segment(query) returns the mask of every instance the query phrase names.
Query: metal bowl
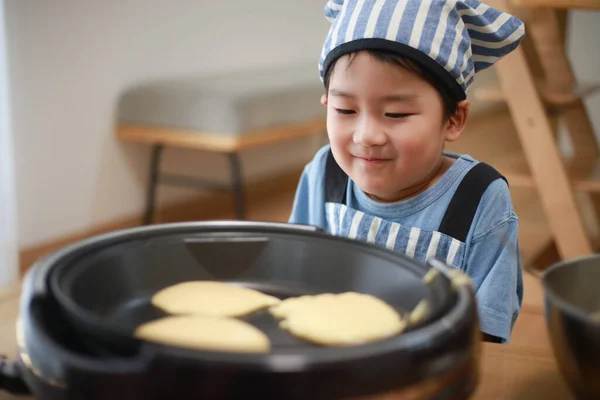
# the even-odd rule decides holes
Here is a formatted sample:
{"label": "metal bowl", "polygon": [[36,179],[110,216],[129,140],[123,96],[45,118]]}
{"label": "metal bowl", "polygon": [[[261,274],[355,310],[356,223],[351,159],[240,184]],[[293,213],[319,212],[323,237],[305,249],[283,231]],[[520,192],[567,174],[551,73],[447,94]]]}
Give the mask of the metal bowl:
{"label": "metal bowl", "polygon": [[587,257],[561,262],[554,265],[545,272],[542,279],[545,295],[545,307],[547,324],[553,348],[560,370],[572,391],[580,399],[600,399],[600,254]]}

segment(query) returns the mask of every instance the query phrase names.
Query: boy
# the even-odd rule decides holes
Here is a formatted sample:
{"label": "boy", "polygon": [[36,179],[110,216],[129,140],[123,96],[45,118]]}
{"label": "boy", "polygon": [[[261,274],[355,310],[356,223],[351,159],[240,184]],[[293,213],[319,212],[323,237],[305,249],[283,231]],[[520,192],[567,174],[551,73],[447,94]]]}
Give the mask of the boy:
{"label": "boy", "polygon": [[299,183],[289,222],[319,226],[332,234],[368,241],[401,252],[420,261],[435,257],[467,273],[475,285],[482,333],[485,340],[507,344],[521,305],[523,292],[517,216],[514,212],[507,183],[496,170],[467,156],[444,153],[444,143],[458,140],[466,124],[469,108],[466,92],[476,72],[488,67],[518,46],[524,34],[523,23],[517,19],[474,0],[330,0],[325,7],[325,15],[333,23],[322,51],[319,67],[326,91],[321,101],[327,108],[327,127],[330,144],[321,149],[306,167]]}

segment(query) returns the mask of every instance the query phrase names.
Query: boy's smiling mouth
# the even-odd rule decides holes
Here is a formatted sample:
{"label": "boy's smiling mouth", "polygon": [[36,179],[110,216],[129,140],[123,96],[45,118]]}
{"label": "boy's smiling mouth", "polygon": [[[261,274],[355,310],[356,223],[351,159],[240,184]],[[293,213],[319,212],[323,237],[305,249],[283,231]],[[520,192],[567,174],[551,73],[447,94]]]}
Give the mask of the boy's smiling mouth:
{"label": "boy's smiling mouth", "polygon": [[362,151],[358,149],[349,151],[350,155],[355,159],[367,162],[380,162],[391,161],[392,157],[382,155],[377,152]]}
{"label": "boy's smiling mouth", "polygon": [[359,161],[362,162],[369,164],[379,164],[387,162],[392,161],[392,159],[386,158],[366,157],[353,155],[353,159],[354,158]]}

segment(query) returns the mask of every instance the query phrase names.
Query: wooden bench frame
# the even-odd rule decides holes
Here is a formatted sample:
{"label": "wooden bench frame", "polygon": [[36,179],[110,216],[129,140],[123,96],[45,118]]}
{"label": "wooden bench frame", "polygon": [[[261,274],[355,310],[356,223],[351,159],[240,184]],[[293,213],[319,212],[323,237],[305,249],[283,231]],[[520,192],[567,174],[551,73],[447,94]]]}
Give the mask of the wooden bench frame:
{"label": "wooden bench frame", "polygon": [[[118,124],[116,131],[117,136],[120,140],[151,145],[152,149],[148,174],[149,178],[146,196],[146,203],[143,224],[147,225],[152,223],[155,209],[157,192],[159,184],[207,189],[218,191],[228,191],[232,193],[235,203],[236,215],[238,219],[246,219],[246,214],[244,196],[244,185],[240,153],[245,150],[325,133],[326,129],[326,117],[302,123],[281,125],[270,128],[252,131],[238,135],[223,133],[197,132],[172,128],[127,124]],[[166,147],[200,150],[224,154],[228,157],[231,173],[231,184],[225,184],[211,180],[161,172],[162,155]]]}

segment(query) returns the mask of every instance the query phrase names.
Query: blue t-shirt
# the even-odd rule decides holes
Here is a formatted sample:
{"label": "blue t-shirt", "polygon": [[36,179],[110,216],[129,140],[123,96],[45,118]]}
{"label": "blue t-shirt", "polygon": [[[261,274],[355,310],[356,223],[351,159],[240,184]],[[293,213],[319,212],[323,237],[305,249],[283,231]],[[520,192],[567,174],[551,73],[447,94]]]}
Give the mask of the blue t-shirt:
{"label": "blue t-shirt", "polygon": [[327,201],[325,193],[325,166],[330,147],[326,145],[318,151],[314,158],[305,168],[299,182],[289,223],[316,225],[331,234],[363,240],[402,252],[415,259],[423,261],[433,256],[456,268],[460,268],[470,276],[476,290],[481,332],[501,338],[503,343],[508,343],[512,329],[520,310],[523,294],[521,259],[518,240],[518,218],[514,211],[508,186],[504,180],[498,179],[487,188],[482,197],[465,241],[461,242],[437,230],[458,186],[466,174],[478,162],[467,155],[445,154],[457,160],[438,181],[425,191],[409,199],[395,203],[379,203],[368,197],[352,180],[348,179],[345,204],[339,204]]}

